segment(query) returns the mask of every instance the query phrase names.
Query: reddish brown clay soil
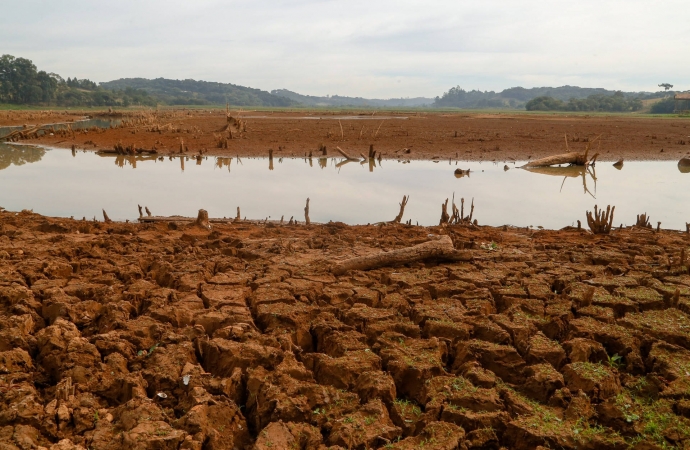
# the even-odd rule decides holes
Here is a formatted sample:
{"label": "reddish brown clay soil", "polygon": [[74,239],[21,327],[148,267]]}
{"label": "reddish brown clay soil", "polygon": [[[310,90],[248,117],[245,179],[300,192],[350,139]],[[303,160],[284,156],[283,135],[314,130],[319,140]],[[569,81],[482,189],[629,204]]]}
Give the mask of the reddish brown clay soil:
{"label": "reddish brown clay soil", "polygon": [[[47,218],[28,212],[0,212],[0,446],[4,449],[50,448],[55,449],[434,449],[561,448],[565,449],[688,448],[690,437],[690,280],[686,256],[690,234],[623,228],[603,237],[583,231],[532,231],[502,228],[384,226],[219,224],[211,231],[191,225],[102,223]],[[427,262],[333,276],[330,266],[340,259],[415,245],[429,239],[429,234],[450,234],[455,247],[470,251],[473,261],[459,263]]]}
{"label": "reddish brown clay soil", "polygon": [[89,113],[77,111],[13,111],[0,111],[0,127],[9,126],[21,126],[25,125],[29,127],[41,124],[59,123],[76,121],[85,118]]}
{"label": "reddish brown clay soil", "polygon": [[[274,156],[292,156],[321,155],[320,146],[325,145],[328,155],[338,155],[334,148],[338,146],[353,156],[368,155],[370,145],[385,158],[408,159],[446,159],[500,161],[533,159],[566,152],[565,134],[571,151],[584,151],[588,141],[601,137],[593,146],[592,152],[599,151],[601,160],[677,160],[690,153],[690,120],[679,118],[647,118],[632,116],[577,116],[536,114],[400,113],[385,113],[387,117],[395,116],[407,119],[378,119],[370,113],[309,111],[289,112],[231,112],[230,115],[243,121],[242,129],[233,128],[232,139],[224,129],[227,123],[225,111],[200,111],[168,110],[149,113],[128,113],[125,127],[106,131],[46,136],[33,141],[48,145],[93,149],[111,149],[120,142],[125,147],[156,149],[163,154],[180,152],[180,143],[191,155],[201,152],[211,155],[268,156],[269,149],[274,149]],[[335,118],[343,115],[374,118],[370,119]]]}

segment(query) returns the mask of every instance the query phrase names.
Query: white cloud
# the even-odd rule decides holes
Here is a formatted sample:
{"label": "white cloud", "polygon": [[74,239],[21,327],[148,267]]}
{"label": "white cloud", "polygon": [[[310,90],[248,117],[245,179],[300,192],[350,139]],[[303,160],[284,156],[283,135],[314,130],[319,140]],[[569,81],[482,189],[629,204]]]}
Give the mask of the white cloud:
{"label": "white cloud", "polygon": [[684,0],[644,1],[638,0],[524,1],[505,0],[465,1],[426,0],[332,1],[297,0],[291,1],[123,1],[112,3],[78,0],[48,1],[26,0],[3,5],[4,24],[0,31],[0,52],[31,58],[41,69],[101,81],[124,77],[192,78],[233,83],[269,90],[281,87],[313,95],[335,94],[370,97],[435,96],[457,84],[469,89],[498,90],[517,85],[534,86],[571,84],[629,90],[651,90],[665,80],[680,87],[690,69],[690,61],[685,56],[690,38],[690,10]]}

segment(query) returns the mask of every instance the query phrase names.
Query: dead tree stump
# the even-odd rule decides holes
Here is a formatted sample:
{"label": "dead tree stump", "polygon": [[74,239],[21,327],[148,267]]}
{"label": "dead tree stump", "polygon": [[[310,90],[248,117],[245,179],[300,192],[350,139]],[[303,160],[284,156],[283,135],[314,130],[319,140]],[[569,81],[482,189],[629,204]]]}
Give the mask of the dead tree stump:
{"label": "dead tree stump", "polygon": [[596,204],[594,210],[594,215],[588,211],[586,213],[588,225],[591,231],[595,234],[609,234],[612,224],[615,207],[607,206],[605,213],[603,210],[599,210]]}
{"label": "dead tree stump", "polygon": [[402,218],[404,213],[404,210],[409,199],[409,196],[404,195],[401,203],[399,203],[400,207],[400,209],[399,213],[392,222],[395,223],[401,223]]}
{"label": "dead tree stump", "polygon": [[646,228],[652,228],[651,223],[650,225],[650,220],[649,216],[645,213],[639,215],[637,215],[636,226]]}
{"label": "dead tree stump", "polygon": [[446,225],[449,223],[450,217],[447,211],[448,202],[447,198],[443,204],[442,202],[442,212],[440,221],[439,225]]}
{"label": "dead tree stump", "polygon": [[103,208],[102,213],[103,211],[104,222],[107,223],[108,223],[112,222],[110,218],[108,216],[105,210]]}
{"label": "dead tree stump", "polygon": [[307,198],[306,203],[306,205],[304,209],[305,215],[305,219],[306,225],[310,225],[309,208],[309,204],[310,200],[311,199]]}
{"label": "dead tree stump", "polygon": [[212,228],[210,223],[209,220],[208,213],[205,209],[200,209],[198,213],[198,216],[195,223],[196,225],[206,229],[209,230]]}

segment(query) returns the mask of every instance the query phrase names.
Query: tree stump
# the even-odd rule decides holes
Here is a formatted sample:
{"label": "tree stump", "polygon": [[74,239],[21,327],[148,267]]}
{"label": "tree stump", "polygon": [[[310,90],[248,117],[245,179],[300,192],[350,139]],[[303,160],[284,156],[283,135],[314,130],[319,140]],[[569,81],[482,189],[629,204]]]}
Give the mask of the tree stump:
{"label": "tree stump", "polygon": [[209,221],[208,213],[205,209],[200,209],[198,213],[198,216],[195,223],[196,225],[211,231],[211,225]]}

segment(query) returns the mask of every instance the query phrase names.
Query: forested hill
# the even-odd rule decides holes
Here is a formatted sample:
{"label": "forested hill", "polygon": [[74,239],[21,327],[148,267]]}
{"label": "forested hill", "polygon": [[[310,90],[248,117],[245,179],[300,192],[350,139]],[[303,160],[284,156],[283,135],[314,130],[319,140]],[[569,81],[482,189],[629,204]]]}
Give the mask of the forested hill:
{"label": "forested hill", "polygon": [[177,105],[204,104],[222,104],[229,103],[236,106],[265,106],[280,107],[297,105],[295,101],[285,97],[277,96],[265,91],[226,83],[199,81],[190,79],[182,80],[177,80],[161,78],[152,79],[138,78],[125,78],[99,84],[101,87],[110,90],[117,91],[129,88],[146,91],[150,95],[156,97],[166,104]]}

